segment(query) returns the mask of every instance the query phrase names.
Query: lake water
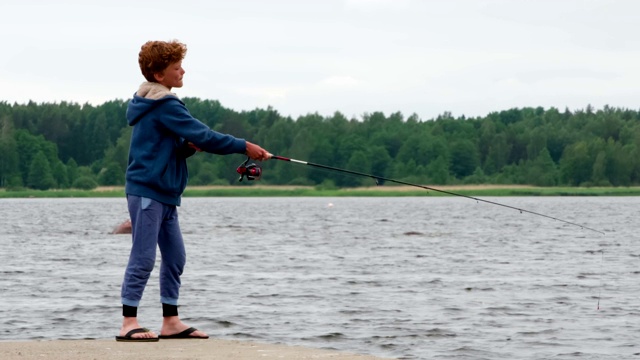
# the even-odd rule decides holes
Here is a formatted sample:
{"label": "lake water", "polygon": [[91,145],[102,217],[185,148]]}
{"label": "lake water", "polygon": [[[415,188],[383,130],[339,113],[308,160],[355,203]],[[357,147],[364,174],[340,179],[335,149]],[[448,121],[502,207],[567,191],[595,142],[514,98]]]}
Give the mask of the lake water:
{"label": "lake water", "polygon": [[[567,220],[603,231],[605,235],[542,217],[463,198],[439,197],[377,198],[184,198],[179,212],[187,249],[187,267],[183,276],[180,313],[184,321],[209,333],[212,337],[307,346],[406,359],[632,359],[640,356],[640,253],[637,227],[640,199],[633,197],[544,197],[494,198],[490,200]],[[128,218],[125,199],[0,199],[0,340],[112,338],[119,331],[121,310],[119,290],[130,247],[130,235],[108,234],[116,225]],[[139,311],[140,323],[158,332],[161,323],[157,271],[153,272]]]}

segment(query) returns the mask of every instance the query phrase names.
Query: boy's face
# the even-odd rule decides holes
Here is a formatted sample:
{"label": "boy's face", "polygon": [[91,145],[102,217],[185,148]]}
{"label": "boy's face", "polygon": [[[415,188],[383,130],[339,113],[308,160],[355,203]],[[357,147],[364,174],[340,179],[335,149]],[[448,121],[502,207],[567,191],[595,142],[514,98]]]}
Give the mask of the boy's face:
{"label": "boy's face", "polygon": [[170,89],[174,87],[179,88],[183,86],[183,76],[185,71],[182,67],[182,61],[178,61],[178,62],[171,64],[161,73],[157,73],[154,75],[157,82],[161,84]]}

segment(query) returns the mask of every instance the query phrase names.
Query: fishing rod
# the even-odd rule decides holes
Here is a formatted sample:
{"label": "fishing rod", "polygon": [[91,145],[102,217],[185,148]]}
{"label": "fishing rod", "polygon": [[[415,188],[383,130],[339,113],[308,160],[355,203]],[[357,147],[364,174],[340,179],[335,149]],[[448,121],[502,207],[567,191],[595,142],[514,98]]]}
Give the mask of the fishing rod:
{"label": "fishing rod", "polygon": [[[403,181],[365,173],[361,172],[344,169],[334,167],[275,155],[271,155],[271,159],[279,160],[283,161],[296,163],[322,169],[334,171],[359,176],[372,178],[378,186],[385,182],[391,182],[409,186],[416,187],[437,192],[469,199],[515,210],[521,213],[526,213],[557,221],[584,229],[599,233],[605,235],[602,231],[576,223],[540,213],[488,200],[462,194],[449,191]],[[255,164],[248,164],[249,158],[236,170],[241,176],[239,182],[246,176],[248,180],[260,179],[262,173],[260,167]]]}

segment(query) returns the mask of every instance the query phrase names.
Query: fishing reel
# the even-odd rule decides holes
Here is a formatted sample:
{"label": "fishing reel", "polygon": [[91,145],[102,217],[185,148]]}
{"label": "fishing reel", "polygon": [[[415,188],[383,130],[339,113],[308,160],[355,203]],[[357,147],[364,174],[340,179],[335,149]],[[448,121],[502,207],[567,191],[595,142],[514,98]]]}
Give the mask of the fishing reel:
{"label": "fishing reel", "polygon": [[257,180],[261,179],[262,171],[261,167],[254,163],[249,163],[251,157],[247,157],[247,158],[236,170],[240,175],[239,181],[240,183],[246,176],[247,180]]}

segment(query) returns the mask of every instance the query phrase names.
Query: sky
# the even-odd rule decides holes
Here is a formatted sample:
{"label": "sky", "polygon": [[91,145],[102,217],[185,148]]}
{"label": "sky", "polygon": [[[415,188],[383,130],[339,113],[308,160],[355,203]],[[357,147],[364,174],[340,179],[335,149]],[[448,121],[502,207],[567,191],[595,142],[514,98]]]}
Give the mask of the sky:
{"label": "sky", "polygon": [[413,114],[426,121],[448,112],[455,117],[482,117],[492,112],[525,107],[538,107],[577,110],[592,106],[597,109],[606,106],[637,109],[640,98],[640,1],[632,0],[228,0],[132,1],[126,0],[3,0],[0,5],[2,42],[0,53],[0,100],[10,103],[59,102],[99,105],[107,101],[130,99],[143,81],[136,58],[142,44],[149,40],[178,40],[188,45],[183,88],[173,90],[178,96],[217,100],[225,107],[241,112],[270,106],[281,115],[296,118],[313,112],[328,117],[338,111],[349,118],[362,118],[363,114],[401,112],[406,118]]}

